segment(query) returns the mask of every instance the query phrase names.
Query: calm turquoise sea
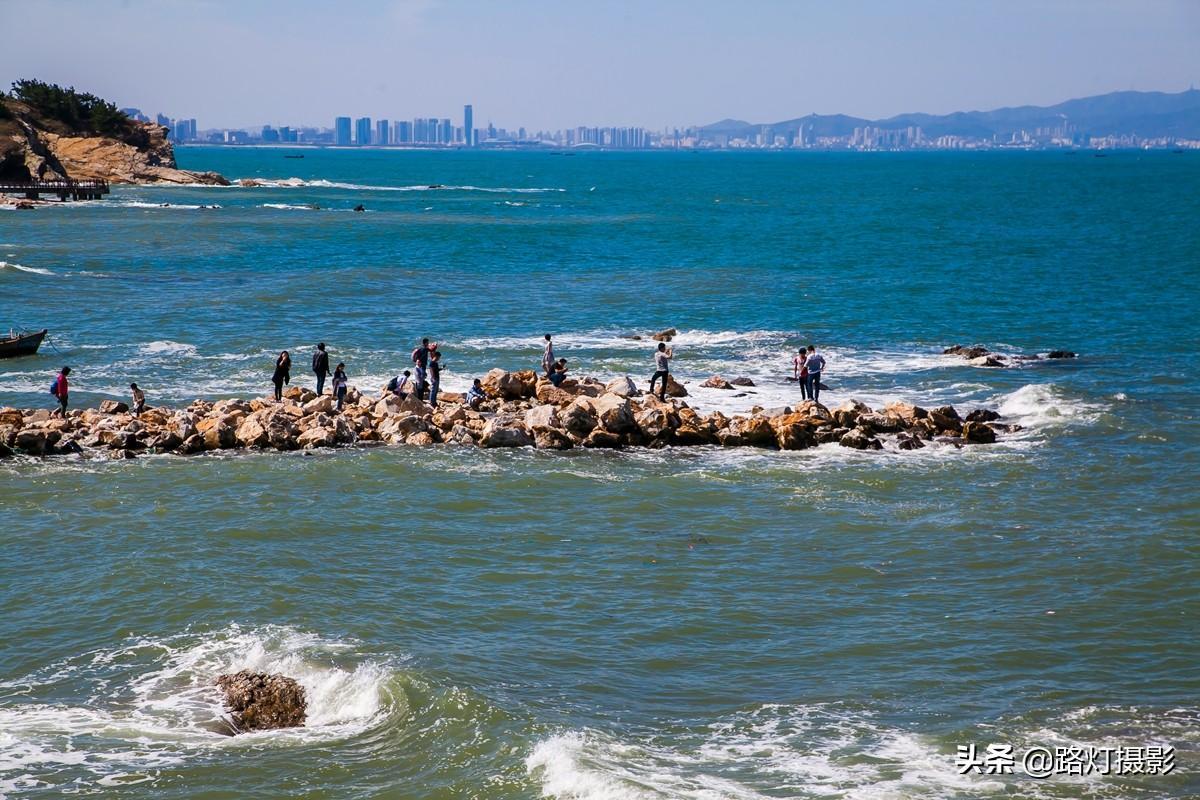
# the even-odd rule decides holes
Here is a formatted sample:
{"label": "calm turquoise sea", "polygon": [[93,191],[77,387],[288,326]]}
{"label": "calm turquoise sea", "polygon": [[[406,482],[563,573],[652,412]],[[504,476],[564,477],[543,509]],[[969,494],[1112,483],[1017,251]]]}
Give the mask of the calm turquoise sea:
{"label": "calm turquoise sea", "polygon": [[[302,454],[0,461],[0,797],[329,798],[1150,798],[1200,796],[1198,305],[1200,298],[1200,158],[1171,152],[870,154],[344,152],[182,148],[180,165],[263,181],[260,187],[119,187],[104,201],[0,213],[0,325],[52,329],[38,357],[0,362],[0,406],[51,406],[47,386],[62,363],[73,366],[73,404],[91,405],[139,382],[152,405],[267,393],[274,354],[287,347],[301,367],[321,339],[358,385],[377,391],[423,335],[440,341],[452,390],[491,367],[531,368],[547,331],[578,373],[650,378],[650,347],[628,337],[676,326],[676,369],[698,407],[732,412],[793,401],[790,352],[815,342],[829,361],[823,402],[898,400],[994,409],[1025,429],[997,446],[867,454],[833,446],[795,453],[710,449],[559,453],[391,447]],[[306,729],[229,738],[216,732],[215,675],[240,668],[282,671],[301,679],[312,701]],[[1171,774],[1027,776],[1021,758],[1029,748],[1174,747]],[[940,354],[945,346],[979,342],[1007,354],[1073,349],[1080,358],[994,371]],[[1012,774],[960,774],[957,748],[1011,745],[1016,761]],[[755,380],[742,396],[696,386],[712,373]]]}

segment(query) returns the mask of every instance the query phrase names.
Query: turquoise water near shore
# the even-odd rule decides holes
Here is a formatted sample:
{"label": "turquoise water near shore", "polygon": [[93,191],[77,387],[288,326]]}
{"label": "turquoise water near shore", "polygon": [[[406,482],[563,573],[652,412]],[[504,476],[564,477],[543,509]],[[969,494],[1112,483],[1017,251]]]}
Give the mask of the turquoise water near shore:
{"label": "turquoise water near shore", "polygon": [[[677,326],[676,368],[697,406],[734,412],[793,401],[789,352],[815,341],[830,359],[824,402],[899,400],[995,409],[1025,430],[993,447],[860,454],[834,445],[797,453],[710,449],[560,453],[397,448],[104,461],[69,458],[0,461],[0,796],[437,798],[1188,797],[1200,794],[1198,587],[1197,281],[1200,277],[1200,161],[1187,154],[712,154],[344,152],[181,148],[181,166],[269,181],[264,187],[128,187],[103,201],[0,214],[0,323],[53,329],[39,357],[0,362],[0,405],[49,406],[46,388],[61,362],[74,366],[74,405],[93,405],[138,380],[152,404],[267,393],[273,354],[288,347],[301,367],[320,338],[360,386],[377,390],[423,334],[441,341],[453,390],[491,366],[532,367],[545,331],[581,373],[649,379],[649,346],[628,336]],[[959,775],[954,749],[966,745],[1175,746],[1177,767],[1169,776]],[[307,729],[231,738],[216,733],[215,674],[247,666],[296,674],[313,700]],[[949,344],[981,342],[1008,354],[1074,349],[1081,358],[992,371],[939,354]],[[713,372],[755,379],[744,396],[696,386]]]}

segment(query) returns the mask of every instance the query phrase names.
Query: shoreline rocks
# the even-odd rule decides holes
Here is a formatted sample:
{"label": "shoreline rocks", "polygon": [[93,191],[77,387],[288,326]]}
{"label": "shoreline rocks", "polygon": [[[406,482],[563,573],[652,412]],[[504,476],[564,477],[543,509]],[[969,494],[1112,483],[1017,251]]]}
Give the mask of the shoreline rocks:
{"label": "shoreline rocks", "polygon": [[[991,351],[983,345],[962,346],[956,344],[944,349],[941,354],[959,356],[966,360],[973,366],[993,368],[1010,368],[1020,366],[1026,362],[1043,360],[1042,356],[1036,354],[1030,355],[1007,355]],[[1067,350],[1053,350],[1046,354],[1045,359],[1050,360],[1077,358],[1077,353]]]}
{"label": "shoreline rocks", "polygon": [[465,405],[462,395],[444,392],[436,409],[413,396],[367,395],[352,386],[340,413],[330,396],[293,386],[279,403],[271,398],[196,400],[184,408],[150,408],[135,417],[123,402],[103,401],[98,408],[72,410],[64,420],[47,410],[0,409],[0,457],[80,454],[91,457],[130,458],[148,454],[188,455],[225,450],[288,451],[370,445],[522,447],[550,450],[713,446],[800,450],[835,442],[852,449],[914,450],[934,441],[960,446],[992,443],[1020,427],[999,422],[999,413],[977,408],[964,417],[951,405],[929,409],[898,402],[877,410],[852,400],[832,409],[812,401],[768,410],[755,406],[747,414],[729,417],[718,411],[704,415],[673,395],[664,401],[643,392],[625,377],[604,384],[592,378],[571,379],[555,387],[532,371],[510,372],[496,369],[482,380],[487,398],[477,410]]}

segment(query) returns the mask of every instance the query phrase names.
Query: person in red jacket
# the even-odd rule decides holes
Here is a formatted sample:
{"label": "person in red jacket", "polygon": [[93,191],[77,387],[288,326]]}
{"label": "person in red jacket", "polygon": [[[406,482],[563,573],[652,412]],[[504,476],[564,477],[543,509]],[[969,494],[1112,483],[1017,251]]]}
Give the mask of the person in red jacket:
{"label": "person in red jacket", "polygon": [[65,418],[67,414],[69,390],[68,376],[71,371],[70,366],[64,366],[57,377],[54,386],[54,396],[58,399],[59,407],[57,411],[61,416]]}

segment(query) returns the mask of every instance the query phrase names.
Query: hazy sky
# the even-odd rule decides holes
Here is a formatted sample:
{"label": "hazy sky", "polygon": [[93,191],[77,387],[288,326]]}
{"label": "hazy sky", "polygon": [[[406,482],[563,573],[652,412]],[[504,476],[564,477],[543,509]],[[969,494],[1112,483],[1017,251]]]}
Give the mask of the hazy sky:
{"label": "hazy sky", "polygon": [[0,86],[24,76],[73,85],[146,112],[196,117],[201,128],[274,124],[330,124],[336,114],[379,118],[450,117],[461,123],[462,104],[474,103],[476,125],[540,128],[609,124],[657,127],[709,123],[725,116],[763,123],[818,112],[877,118],[907,111],[945,112],[1024,104],[1043,104],[1120,89],[1179,91],[1200,80],[1200,0],[1042,0],[929,0],[825,2],[798,0],[360,0],[240,0],[0,0]]}

